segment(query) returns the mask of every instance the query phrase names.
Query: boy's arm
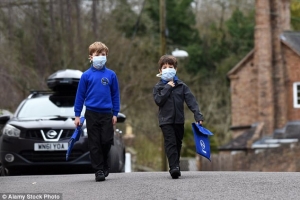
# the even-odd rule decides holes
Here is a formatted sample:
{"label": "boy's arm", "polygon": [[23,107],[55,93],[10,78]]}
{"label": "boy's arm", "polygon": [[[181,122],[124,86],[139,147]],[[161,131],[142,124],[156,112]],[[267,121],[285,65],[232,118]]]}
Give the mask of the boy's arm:
{"label": "boy's arm", "polygon": [[75,117],[80,117],[83,106],[85,100],[86,90],[87,85],[85,81],[84,74],[83,74],[80,79],[77,90],[76,95],[74,107]]}
{"label": "boy's arm", "polygon": [[118,80],[116,74],[113,76],[111,90],[111,95],[113,107],[113,116],[114,116],[118,117],[117,116],[120,110],[120,94]]}
{"label": "boy's arm", "polygon": [[184,95],[185,101],[188,107],[194,114],[194,118],[196,122],[203,121],[204,121],[204,119],[203,115],[200,110],[196,99],[195,97],[190,90],[189,87],[188,88],[185,84],[184,89]]}
{"label": "boy's arm", "polygon": [[153,95],[155,103],[159,106],[165,105],[164,104],[168,98],[171,92],[171,88],[173,87],[168,84],[166,84],[163,89],[159,90],[159,87],[156,85],[153,89]]}

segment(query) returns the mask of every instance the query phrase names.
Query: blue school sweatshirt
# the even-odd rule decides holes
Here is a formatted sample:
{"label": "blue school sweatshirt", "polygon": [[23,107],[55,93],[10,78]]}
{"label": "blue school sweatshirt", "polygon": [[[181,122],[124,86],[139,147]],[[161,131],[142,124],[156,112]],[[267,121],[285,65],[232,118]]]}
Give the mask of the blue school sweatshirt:
{"label": "blue school sweatshirt", "polygon": [[95,69],[91,64],[91,67],[83,73],[80,79],[76,95],[74,109],[76,117],[80,116],[84,105],[85,105],[87,110],[89,110],[100,113],[111,113],[115,116],[117,116],[120,109],[120,100],[118,80],[115,72],[109,69],[104,66],[101,70]]}

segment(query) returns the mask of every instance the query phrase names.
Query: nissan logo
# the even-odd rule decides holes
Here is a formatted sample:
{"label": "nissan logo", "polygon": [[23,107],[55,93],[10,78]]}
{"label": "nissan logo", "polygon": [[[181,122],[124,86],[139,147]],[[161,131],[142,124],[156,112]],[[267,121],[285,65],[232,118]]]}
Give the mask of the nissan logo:
{"label": "nissan logo", "polygon": [[57,136],[57,132],[53,130],[49,130],[46,134],[48,138],[51,138],[52,139],[56,137]]}

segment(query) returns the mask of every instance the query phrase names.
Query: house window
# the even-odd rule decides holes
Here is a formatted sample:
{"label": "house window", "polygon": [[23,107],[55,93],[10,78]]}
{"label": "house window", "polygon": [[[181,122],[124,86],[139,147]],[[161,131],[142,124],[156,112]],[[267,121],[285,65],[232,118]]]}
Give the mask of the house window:
{"label": "house window", "polygon": [[296,108],[300,108],[300,82],[295,82],[293,85],[293,96],[294,102],[293,100],[294,104],[295,109]]}

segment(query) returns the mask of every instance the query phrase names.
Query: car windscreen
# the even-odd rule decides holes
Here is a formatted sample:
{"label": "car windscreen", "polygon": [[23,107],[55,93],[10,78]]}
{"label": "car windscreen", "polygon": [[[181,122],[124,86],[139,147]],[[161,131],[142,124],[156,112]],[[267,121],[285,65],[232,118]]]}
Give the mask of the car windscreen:
{"label": "car windscreen", "polygon": [[29,99],[25,102],[17,115],[18,118],[43,118],[59,116],[70,117],[74,117],[75,113],[74,112],[74,97],[59,96],[55,96],[49,95],[51,96],[45,96],[37,98]]}

